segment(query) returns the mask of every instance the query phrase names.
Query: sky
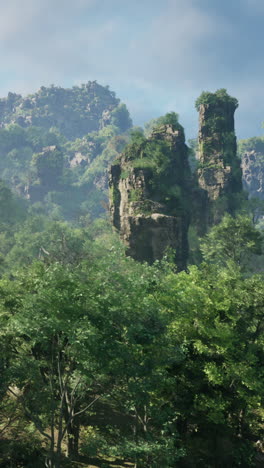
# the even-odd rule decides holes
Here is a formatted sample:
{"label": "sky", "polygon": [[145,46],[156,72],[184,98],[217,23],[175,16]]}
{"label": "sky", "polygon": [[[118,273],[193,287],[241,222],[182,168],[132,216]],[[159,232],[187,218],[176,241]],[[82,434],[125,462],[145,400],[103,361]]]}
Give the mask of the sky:
{"label": "sky", "polygon": [[236,134],[241,139],[264,134],[261,124],[264,119],[264,93],[263,86],[264,64],[263,56],[264,20],[264,0],[59,0],[0,0],[1,11],[0,20],[0,97],[5,97],[9,91],[22,94],[33,93],[43,86],[53,84],[64,87],[71,87],[94,79],[101,85],[108,85],[127,106],[132,116],[134,125],[140,125],[169,111],[176,111],[189,139],[197,136],[198,116],[194,106],[195,100],[204,90],[213,92],[220,88],[226,88],[228,93],[239,100],[239,107],[236,113]]}

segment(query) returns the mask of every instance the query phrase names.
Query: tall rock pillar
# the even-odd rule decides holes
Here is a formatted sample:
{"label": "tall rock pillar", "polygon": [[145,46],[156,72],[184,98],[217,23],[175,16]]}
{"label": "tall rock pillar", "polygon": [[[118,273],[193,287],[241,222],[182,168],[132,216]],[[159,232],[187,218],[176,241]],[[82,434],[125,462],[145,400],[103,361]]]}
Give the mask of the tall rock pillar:
{"label": "tall rock pillar", "polygon": [[205,92],[196,100],[196,107],[199,112],[199,132],[198,136],[199,154],[199,162],[198,177],[199,185],[207,194],[207,223],[209,226],[213,224],[218,223],[225,212],[234,213],[240,204],[242,188],[242,172],[240,166],[240,162],[237,156],[237,151],[236,138],[234,128],[234,115],[235,111],[238,106],[238,101],[227,94],[226,90],[222,89],[214,93]]}
{"label": "tall rock pillar", "polygon": [[176,264],[179,270],[185,269],[188,256],[188,241],[187,237],[189,222],[189,204],[188,206],[190,172],[188,161],[188,151],[185,141],[183,128],[179,124],[175,125],[165,124],[156,128],[148,139],[142,136],[127,147],[121,158],[111,167],[109,179],[110,191],[110,210],[113,223],[127,247],[127,254],[139,261],[146,261],[151,263],[162,258],[168,248],[173,250]]}

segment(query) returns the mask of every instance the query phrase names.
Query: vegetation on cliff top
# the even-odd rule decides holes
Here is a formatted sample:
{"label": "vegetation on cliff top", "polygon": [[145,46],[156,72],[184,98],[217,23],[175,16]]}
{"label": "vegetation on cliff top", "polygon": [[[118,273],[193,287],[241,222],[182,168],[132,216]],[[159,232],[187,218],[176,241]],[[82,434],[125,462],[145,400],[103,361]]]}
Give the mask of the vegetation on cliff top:
{"label": "vegetation on cliff top", "polygon": [[153,132],[158,131],[159,128],[164,126],[165,125],[171,125],[174,131],[177,130],[184,132],[183,128],[179,122],[179,115],[175,112],[170,112],[165,114],[165,115],[155,119],[153,119],[146,123],[144,133],[146,137],[150,137]]}
{"label": "vegetation on cliff top", "polygon": [[238,106],[238,101],[236,98],[232,97],[228,94],[226,89],[223,88],[218,90],[214,93],[203,91],[196,101],[195,104],[196,109],[199,111],[200,105],[209,105],[213,107],[216,107],[220,105],[231,105],[235,110]]}
{"label": "vegetation on cliff top", "polygon": [[[178,116],[175,112],[171,112],[157,119],[150,121],[146,126],[146,136],[139,128],[131,132],[131,141],[125,148],[123,152],[122,163],[123,164],[121,176],[122,178],[124,173],[128,175],[130,169],[148,169],[147,183],[151,199],[163,203],[166,208],[166,213],[173,215],[179,214],[187,208],[188,202],[188,196],[186,192],[186,187],[189,180],[190,174],[188,163],[188,149],[185,143],[184,132],[183,128],[178,121]],[[169,126],[175,134],[167,132]],[[175,147],[178,141],[179,148],[176,151]],[[180,136],[177,133],[179,130]]]}

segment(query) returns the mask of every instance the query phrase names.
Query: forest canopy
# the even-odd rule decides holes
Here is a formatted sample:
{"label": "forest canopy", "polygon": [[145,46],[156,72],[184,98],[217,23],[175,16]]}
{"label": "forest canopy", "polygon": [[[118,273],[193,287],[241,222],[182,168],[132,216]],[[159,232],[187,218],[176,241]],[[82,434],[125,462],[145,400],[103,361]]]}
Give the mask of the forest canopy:
{"label": "forest canopy", "polygon": [[[240,193],[237,213],[226,214],[204,230],[206,209],[204,193],[198,186],[196,153],[199,149],[195,139],[187,149],[178,115],[175,111],[150,121],[144,128],[134,127],[127,109],[109,88],[93,82],[70,89],[51,86],[26,97],[11,93],[0,101],[0,166],[2,179],[0,188],[0,468],[75,468],[102,467],[170,468],[259,467],[263,461],[264,336],[263,247],[263,222],[259,204]],[[109,221],[107,175],[109,165],[122,159],[131,164],[131,173],[148,174],[155,209],[166,202],[168,210],[164,216],[169,219],[186,213],[190,226],[188,238],[189,254],[186,267],[180,272],[175,263],[175,252],[167,249],[162,259],[149,264],[132,260]],[[172,140],[160,137],[159,132],[171,127],[180,141],[185,161],[186,186],[181,186],[180,159],[174,156]],[[237,107],[237,100],[222,89],[214,93],[203,92],[195,106],[220,102]],[[261,137],[240,142],[240,156],[249,151],[263,153]],[[133,206],[140,206],[139,193],[136,189],[129,194]],[[127,188],[128,169],[120,173],[121,183]],[[227,200],[223,197],[219,203],[224,213]],[[188,157],[191,153],[193,160],[192,173],[189,169]],[[147,208],[142,217],[151,216]]]}

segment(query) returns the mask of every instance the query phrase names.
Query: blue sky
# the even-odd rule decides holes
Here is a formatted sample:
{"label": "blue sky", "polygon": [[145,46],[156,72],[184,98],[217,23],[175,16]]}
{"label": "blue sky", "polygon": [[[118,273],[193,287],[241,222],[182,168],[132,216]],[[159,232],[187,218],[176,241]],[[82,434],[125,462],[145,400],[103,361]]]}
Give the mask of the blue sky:
{"label": "blue sky", "polygon": [[67,87],[91,80],[96,80],[101,84],[109,84],[111,89],[127,104],[135,124],[140,125],[152,118],[173,110],[179,113],[188,137],[195,137],[197,132],[197,114],[194,107],[195,100],[203,90],[215,91],[220,88],[226,88],[230,94],[238,98],[240,105],[236,113],[236,128],[238,137],[243,138],[263,134],[261,124],[264,119],[264,95],[263,86],[264,64],[263,56],[264,20],[264,0],[75,0],[2,0],[0,23],[0,96],[4,97],[9,91],[25,94],[36,91],[40,86],[53,84]]}

